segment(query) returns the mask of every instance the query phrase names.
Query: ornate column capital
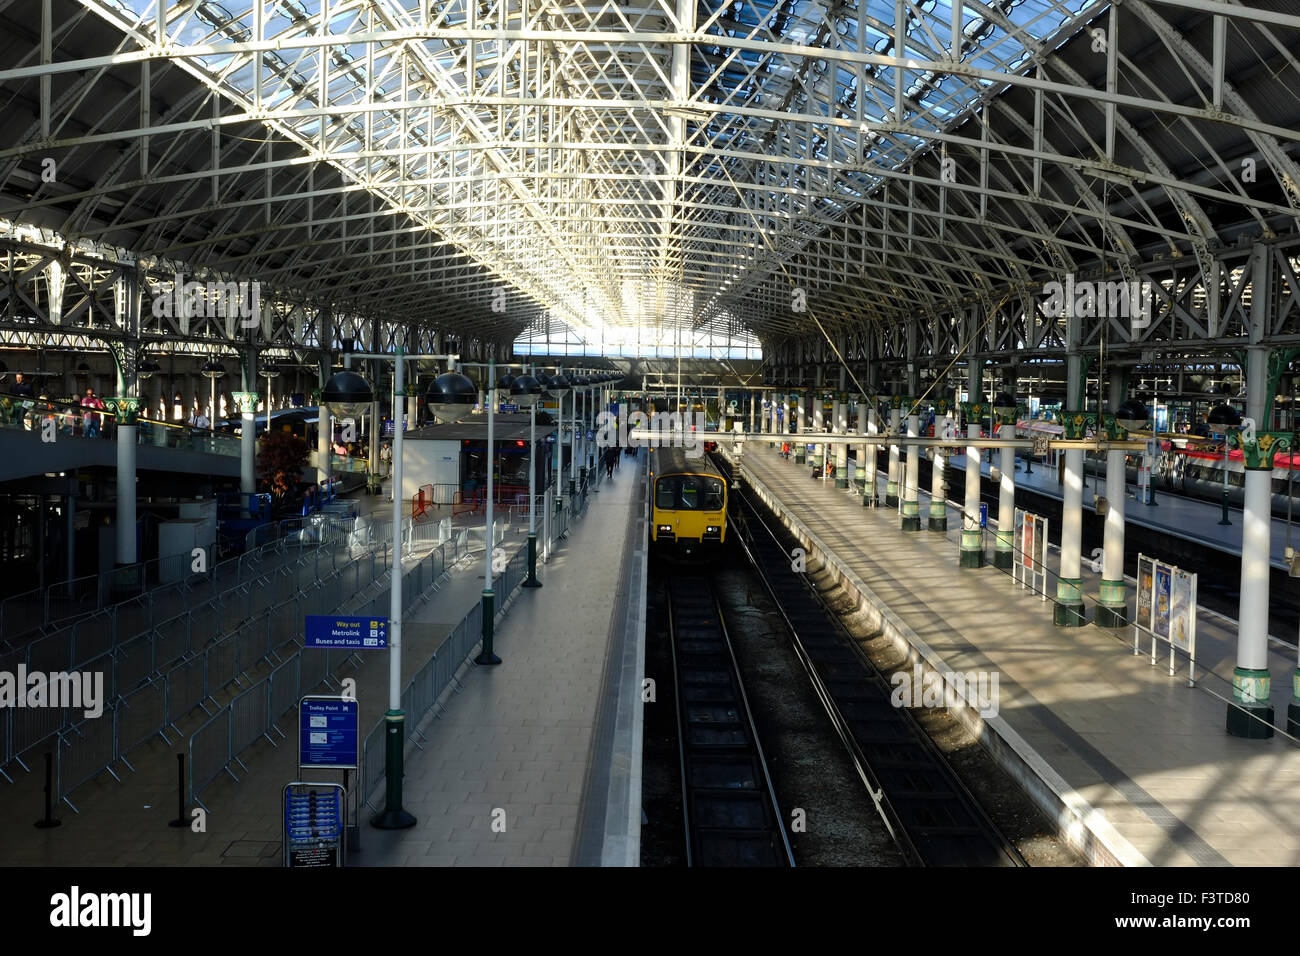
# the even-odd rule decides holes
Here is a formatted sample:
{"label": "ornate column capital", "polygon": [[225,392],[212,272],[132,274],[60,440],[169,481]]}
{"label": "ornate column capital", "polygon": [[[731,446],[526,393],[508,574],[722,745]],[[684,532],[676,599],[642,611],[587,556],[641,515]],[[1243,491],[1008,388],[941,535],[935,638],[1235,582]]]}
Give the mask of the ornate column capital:
{"label": "ornate column capital", "polygon": [[1089,428],[1096,429],[1098,422],[1096,413],[1087,411],[1063,411],[1061,415],[1061,423],[1063,430],[1063,436],[1066,440],[1077,441],[1084,439]]}
{"label": "ornate column capital", "polygon": [[106,410],[113,414],[116,424],[121,425],[133,426],[137,424],[139,418],[140,404],[140,399],[132,396],[117,396],[103,399]]}
{"label": "ornate column capital", "polygon": [[1236,448],[1242,450],[1246,470],[1271,471],[1273,467],[1273,459],[1276,454],[1290,450],[1293,446],[1294,432],[1248,432],[1238,428],[1230,428],[1228,432],[1228,444],[1230,448]]}

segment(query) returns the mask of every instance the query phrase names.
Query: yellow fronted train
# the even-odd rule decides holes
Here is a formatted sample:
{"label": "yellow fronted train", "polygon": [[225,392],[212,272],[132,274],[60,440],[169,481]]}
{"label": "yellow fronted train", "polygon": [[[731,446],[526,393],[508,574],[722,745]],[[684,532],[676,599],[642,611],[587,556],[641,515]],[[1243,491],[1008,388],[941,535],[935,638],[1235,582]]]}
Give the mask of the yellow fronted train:
{"label": "yellow fronted train", "polygon": [[652,499],[651,541],[653,551],[669,557],[699,559],[714,554],[720,550],[726,534],[727,483],[725,477],[701,450],[693,457],[681,448],[652,448],[650,463],[650,483]]}

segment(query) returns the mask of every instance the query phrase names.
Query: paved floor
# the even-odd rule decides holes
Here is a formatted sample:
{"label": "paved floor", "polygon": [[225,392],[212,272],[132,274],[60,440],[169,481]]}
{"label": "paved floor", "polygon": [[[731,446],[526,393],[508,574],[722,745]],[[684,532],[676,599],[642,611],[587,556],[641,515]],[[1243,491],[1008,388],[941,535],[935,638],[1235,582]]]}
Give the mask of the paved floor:
{"label": "paved floor", "polygon": [[423,749],[407,761],[404,803],[419,823],[409,831],[366,833],[365,852],[353,861],[361,865],[516,865],[567,866],[572,859],[607,646],[616,609],[612,605],[631,514],[641,515],[634,467],[624,466],[589,499],[588,513],[547,565],[542,589],[520,592],[516,605],[496,634],[496,651],[504,662],[498,667],[473,669],[465,675],[463,692],[451,699]]}
{"label": "paved floor", "polygon": [[[1230,738],[1223,729],[1235,651],[1235,622],[1202,610],[1198,627],[1198,683],[1189,689],[1185,661],[1174,678],[1168,675],[1166,651],[1153,667],[1147,654],[1132,655],[1132,632],[1116,634],[1094,627],[1059,629],[1052,624],[1052,604],[1018,588],[1007,575],[992,568],[958,569],[958,518],[951,508],[948,535],[925,531],[904,535],[894,510],[862,508],[859,497],[810,479],[809,470],[756,443],[745,450],[742,464],[955,671],[993,670],[1000,675],[1000,716],[1061,776],[1070,789],[1103,815],[1143,858],[1155,865],[1295,865],[1300,863],[1300,807],[1289,787],[1300,780],[1300,748],[1281,735],[1265,741]],[[1274,644],[1270,657],[1275,711],[1284,722],[1295,650]],[[1084,595],[1096,600],[1099,578],[1085,565]]]}
{"label": "paved floor", "polygon": [[[0,783],[0,865],[281,865],[281,788],[298,777],[295,715],[280,719],[279,728],[286,736],[274,746],[264,738],[241,758],[249,770],[237,769],[238,782],[223,774],[201,794],[208,809],[205,832],[169,828],[166,822],[177,816],[176,752],[185,750],[185,738],[169,745],[156,738],[131,754],[133,773],[118,765],[119,782],[104,773],[72,794],[80,814],[59,806],[63,826],[48,831],[31,827],[42,809],[39,773],[16,776],[13,784]],[[455,624],[480,600],[483,579],[482,550],[463,559],[439,587],[406,615],[403,630],[403,682],[409,681]],[[371,652],[356,671],[342,674],[356,679],[362,732],[369,730],[387,708],[388,660],[385,652]],[[191,734],[206,717],[197,711],[181,723],[184,734]],[[502,545],[510,555],[524,544],[523,535],[510,533]],[[342,781],[340,771],[317,772],[310,778]]]}

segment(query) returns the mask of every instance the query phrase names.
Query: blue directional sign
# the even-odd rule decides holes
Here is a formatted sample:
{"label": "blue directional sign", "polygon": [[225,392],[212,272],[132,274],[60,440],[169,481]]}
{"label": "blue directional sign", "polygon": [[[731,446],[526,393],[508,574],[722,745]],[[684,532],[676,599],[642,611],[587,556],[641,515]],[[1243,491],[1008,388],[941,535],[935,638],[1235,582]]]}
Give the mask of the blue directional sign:
{"label": "blue directional sign", "polygon": [[511,403],[503,403],[498,407],[501,414],[509,414],[518,413],[520,405]]}
{"label": "blue directional sign", "polygon": [[369,616],[351,617],[332,615],[306,615],[303,646],[310,648],[356,649],[361,650],[387,649],[388,645],[388,621],[386,617]]}
{"label": "blue directional sign", "polygon": [[356,701],[337,697],[304,697],[300,702],[300,767],[343,769],[356,769],[358,765],[359,737],[358,706]]}
{"label": "blue directional sign", "polygon": [[988,505],[985,501],[980,503],[979,520],[980,527],[987,527],[988,511]]}

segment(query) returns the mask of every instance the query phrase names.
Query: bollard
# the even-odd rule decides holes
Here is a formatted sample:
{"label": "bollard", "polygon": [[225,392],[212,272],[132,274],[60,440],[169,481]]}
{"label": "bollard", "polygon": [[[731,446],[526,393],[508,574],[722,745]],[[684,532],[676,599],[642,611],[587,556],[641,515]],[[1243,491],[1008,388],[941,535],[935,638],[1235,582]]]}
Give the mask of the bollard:
{"label": "bollard", "polygon": [[185,753],[178,753],[178,817],[168,823],[168,827],[179,828],[189,827],[190,822],[186,817],[185,782]]}
{"label": "bollard", "polygon": [[53,828],[61,825],[61,820],[53,817],[53,755],[48,751],[44,753],[45,761],[45,815],[43,819],[36,821],[35,826],[42,829]]}

